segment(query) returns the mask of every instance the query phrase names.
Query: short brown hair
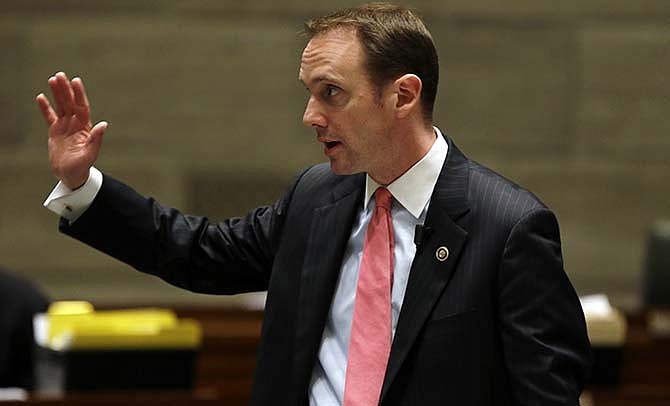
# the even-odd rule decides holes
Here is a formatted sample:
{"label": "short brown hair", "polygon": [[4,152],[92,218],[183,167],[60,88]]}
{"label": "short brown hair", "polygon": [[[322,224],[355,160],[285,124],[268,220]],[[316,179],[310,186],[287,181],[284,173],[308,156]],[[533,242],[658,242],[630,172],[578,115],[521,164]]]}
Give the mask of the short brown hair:
{"label": "short brown hair", "polygon": [[310,39],[319,34],[338,28],[351,28],[356,31],[364,51],[366,69],[371,81],[380,91],[388,82],[408,73],[417,75],[422,81],[421,99],[424,118],[428,121],[432,121],[432,113],[437,91],[439,75],[439,66],[437,54],[432,37],[422,20],[411,9],[386,3],[371,3],[346,9],[329,15],[308,20],[305,24],[305,34]]}

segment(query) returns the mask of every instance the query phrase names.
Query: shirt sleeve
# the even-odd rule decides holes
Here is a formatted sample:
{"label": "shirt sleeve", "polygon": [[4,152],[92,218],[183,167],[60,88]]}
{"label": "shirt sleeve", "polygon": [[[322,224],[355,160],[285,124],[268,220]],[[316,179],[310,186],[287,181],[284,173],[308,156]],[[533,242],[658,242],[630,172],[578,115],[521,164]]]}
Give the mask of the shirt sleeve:
{"label": "shirt sleeve", "polygon": [[86,211],[93,201],[101,188],[103,179],[102,173],[94,167],[90,167],[89,176],[85,184],[76,190],[72,190],[61,182],[58,183],[46,199],[43,204],[48,209],[66,219],[71,223],[75,221]]}

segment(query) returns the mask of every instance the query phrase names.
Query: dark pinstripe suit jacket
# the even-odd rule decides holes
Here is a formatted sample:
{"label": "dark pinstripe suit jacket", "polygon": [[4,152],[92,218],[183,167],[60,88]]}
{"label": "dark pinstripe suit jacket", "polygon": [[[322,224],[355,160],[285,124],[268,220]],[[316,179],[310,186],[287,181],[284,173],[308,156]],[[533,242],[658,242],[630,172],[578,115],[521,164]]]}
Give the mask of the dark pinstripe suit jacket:
{"label": "dark pinstripe suit jacket", "polygon": [[[449,152],[432,197],[425,224],[432,230],[421,244],[414,259],[382,391],[382,405],[578,405],[578,397],[586,378],[591,354],[579,301],[563,269],[558,225],[553,213],[532,194],[465,157],[448,138]],[[205,218],[184,215],[144,197],[111,178],[105,176],[102,189],[89,209],[71,226],[62,220],[60,230],[141,270],[156,275],[173,284],[197,292],[224,294],[269,289],[252,396],[252,405],[303,405],[344,251],[355,214],[362,206],[364,175],[336,176],[324,164],[307,169],[273,206],[257,208],[245,217],[211,225]],[[436,259],[437,248],[447,247],[450,254],[446,261]]]}

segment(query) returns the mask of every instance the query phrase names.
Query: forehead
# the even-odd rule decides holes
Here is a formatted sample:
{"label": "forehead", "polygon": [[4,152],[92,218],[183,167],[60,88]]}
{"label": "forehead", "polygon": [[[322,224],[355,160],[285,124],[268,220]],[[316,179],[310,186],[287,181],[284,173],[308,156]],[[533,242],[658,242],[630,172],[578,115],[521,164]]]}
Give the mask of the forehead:
{"label": "forehead", "polygon": [[341,28],[343,29],[334,29],[317,35],[309,41],[302,54],[300,68],[299,79],[306,84],[317,81],[328,80],[345,80],[350,76],[360,73],[362,66],[362,48],[356,32],[352,29]]}

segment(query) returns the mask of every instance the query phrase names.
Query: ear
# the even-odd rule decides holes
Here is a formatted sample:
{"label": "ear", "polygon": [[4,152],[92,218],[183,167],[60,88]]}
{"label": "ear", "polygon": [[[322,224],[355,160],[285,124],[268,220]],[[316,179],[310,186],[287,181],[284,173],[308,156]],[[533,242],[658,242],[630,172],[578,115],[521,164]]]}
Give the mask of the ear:
{"label": "ear", "polygon": [[404,118],[410,115],[414,111],[420,109],[420,99],[422,87],[422,83],[420,78],[413,74],[406,74],[395,80],[394,85],[397,96],[395,107],[399,118]]}

